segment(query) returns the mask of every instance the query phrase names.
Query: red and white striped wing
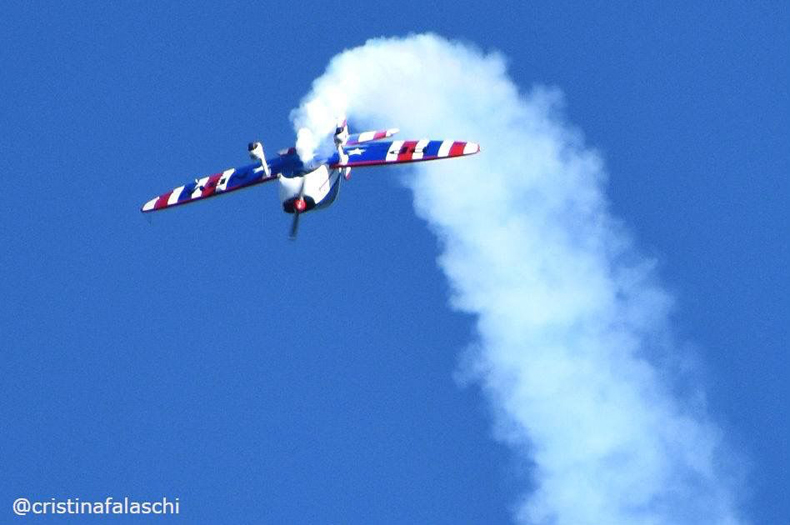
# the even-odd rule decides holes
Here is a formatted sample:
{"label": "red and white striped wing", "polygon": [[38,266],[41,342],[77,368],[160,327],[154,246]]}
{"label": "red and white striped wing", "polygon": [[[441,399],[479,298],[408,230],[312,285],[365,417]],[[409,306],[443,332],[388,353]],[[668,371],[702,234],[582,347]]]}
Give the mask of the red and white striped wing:
{"label": "red and white striped wing", "polygon": [[176,188],[150,200],[142,206],[141,212],[151,212],[205,199],[211,197],[266,182],[277,180],[277,176],[267,176],[259,163],[236,169],[231,168],[222,172],[200,178],[192,182]]}
{"label": "red and white striped wing", "polygon": [[336,163],[331,167],[359,167],[416,162],[464,156],[478,153],[481,149],[477,143],[460,141],[422,139],[424,140],[382,141],[343,147],[348,160],[344,163]]}

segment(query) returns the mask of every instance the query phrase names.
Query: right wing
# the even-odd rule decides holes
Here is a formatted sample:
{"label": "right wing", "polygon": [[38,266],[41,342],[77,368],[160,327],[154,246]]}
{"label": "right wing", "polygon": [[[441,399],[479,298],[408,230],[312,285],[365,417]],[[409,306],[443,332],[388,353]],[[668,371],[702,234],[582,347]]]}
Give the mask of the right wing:
{"label": "right wing", "polygon": [[395,141],[381,141],[344,147],[344,152],[348,159],[343,163],[339,162],[337,154],[330,160],[330,167],[334,168],[343,167],[358,167],[408,163],[456,157],[475,154],[480,151],[479,144],[472,142],[445,140],[425,140]]}

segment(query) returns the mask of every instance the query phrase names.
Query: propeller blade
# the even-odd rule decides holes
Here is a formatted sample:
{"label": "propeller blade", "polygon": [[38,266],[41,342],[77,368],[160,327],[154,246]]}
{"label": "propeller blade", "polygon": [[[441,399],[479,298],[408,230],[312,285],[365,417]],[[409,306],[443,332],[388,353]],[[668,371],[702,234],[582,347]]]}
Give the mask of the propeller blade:
{"label": "propeller blade", "polygon": [[[295,203],[294,216],[291,227],[289,239],[296,240],[297,235],[298,231],[299,219],[301,212],[304,208],[304,200],[303,200],[305,189],[305,177],[302,177],[301,185],[298,197],[298,199]],[[301,204],[301,207],[298,205]]]}
{"label": "propeller blade", "polygon": [[300,213],[297,212],[293,214],[293,219],[291,227],[290,234],[289,238],[292,240],[296,240],[297,237],[299,221]]}

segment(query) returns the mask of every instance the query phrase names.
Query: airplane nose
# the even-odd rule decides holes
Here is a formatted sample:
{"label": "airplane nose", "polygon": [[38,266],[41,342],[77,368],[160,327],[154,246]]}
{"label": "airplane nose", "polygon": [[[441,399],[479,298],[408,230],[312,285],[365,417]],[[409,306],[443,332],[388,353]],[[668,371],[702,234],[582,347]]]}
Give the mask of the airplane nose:
{"label": "airplane nose", "polygon": [[298,198],[294,203],[294,208],[299,212],[303,212],[306,208],[306,202],[303,198]]}

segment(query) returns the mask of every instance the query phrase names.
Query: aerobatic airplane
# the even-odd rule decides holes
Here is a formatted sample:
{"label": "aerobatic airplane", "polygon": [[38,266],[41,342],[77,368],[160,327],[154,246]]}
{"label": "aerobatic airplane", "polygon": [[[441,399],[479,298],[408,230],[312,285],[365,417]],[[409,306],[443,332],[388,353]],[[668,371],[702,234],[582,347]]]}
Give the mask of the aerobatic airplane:
{"label": "aerobatic airplane", "polygon": [[397,133],[397,129],[373,131],[350,135],[346,121],[342,121],[335,130],[334,141],[336,150],[331,156],[315,158],[306,163],[302,162],[294,147],[280,152],[277,157],[266,159],[261,142],[250,143],[247,150],[255,163],[239,168],[231,168],[216,174],[197,179],[152,199],[142,206],[142,212],[152,212],[192,202],[270,181],[279,181],[279,194],[284,212],[293,214],[290,238],[295,240],[301,213],[326,208],[334,202],[338,194],[341,179],[349,180],[351,168],[426,161],[474,154],[481,151],[477,143],[447,140],[384,140]]}

